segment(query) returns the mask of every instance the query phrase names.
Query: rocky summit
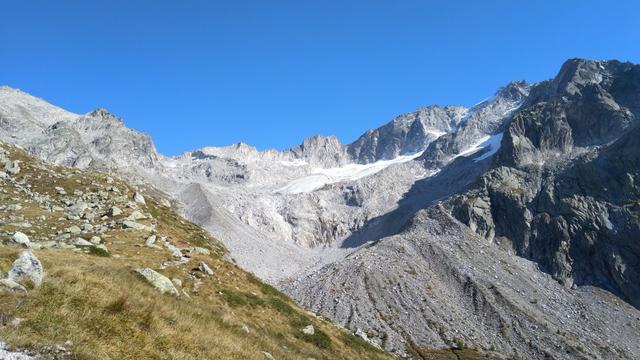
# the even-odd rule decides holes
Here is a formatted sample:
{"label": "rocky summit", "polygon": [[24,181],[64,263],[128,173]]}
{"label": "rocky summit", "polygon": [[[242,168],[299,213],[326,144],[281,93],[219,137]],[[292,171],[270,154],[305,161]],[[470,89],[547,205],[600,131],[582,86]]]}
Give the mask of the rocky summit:
{"label": "rocky summit", "polygon": [[[26,319],[18,325],[0,329],[1,340],[17,346],[65,343],[33,322],[45,317],[46,301],[56,301],[56,309],[86,303],[113,317],[129,311],[137,316],[131,325],[153,328],[156,323],[169,324],[199,311],[200,300],[211,301],[232,312],[206,308],[208,320],[242,338],[267,338],[267,343],[252,342],[243,356],[250,358],[381,358],[391,355],[414,358],[636,359],[640,357],[640,147],[640,66],[629,63],[572,59],[563,64],[555,78],[532,84],[513,80],[473,107],[431,105],[396,117],[378,129],[367,130],[354,143],[342,144],[335,136],[311,136],[292,149],[259,151],[244,142],[226,147],[205,147],[170,158],[157,152],[150,137],[126,127],[124,121],[102,108],[83,115],[73,114],[14,88],[0,87],[0,140],[7,144],[0,153],[0,181],[12,187],[4,189],[2,227],[6,295],[7,318]],[[80,296],[77,266],[91,272],[93,285],[112,275],[139,290],[108,302]],[[148,298],[161,296],[163,315],[148,311]],[[245,272],[240,267],[287,293],[298,305]],[[275,314],[289,317],[283,330],[272,328]],[[85,352],[90,346],[71,339],[70,352]],[[33,163],[58,172],[33,174]],[[233,354],[232,340],[216,344]],[[166,327],[152,339],[170,336]],[[77,263],[58,263],[61,257],[73,258]],[[168,212],[177,223],[166,226]],[[116,350],[103,348],[106,353],[123,355]],[[184,351],[200,351],[204,343]],[[180,305],[195,302],[187,312]],[[316,316],[299,311],[298,304]]]}

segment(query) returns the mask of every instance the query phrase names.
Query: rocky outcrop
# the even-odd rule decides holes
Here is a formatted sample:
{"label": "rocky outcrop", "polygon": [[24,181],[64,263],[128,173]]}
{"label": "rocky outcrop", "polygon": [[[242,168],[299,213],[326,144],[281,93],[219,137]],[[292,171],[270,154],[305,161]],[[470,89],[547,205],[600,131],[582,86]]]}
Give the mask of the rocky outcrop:
{"label": "rocky outcrop", "polygon": [[531,88],[525,81],[513,82],[498,90],[494,96],[477,104],[466,111],[455,130],[446,134],[429,144],[420,159],[424,161],[426,166],[433,168],[441,168],[461,154],[463,154],[487,137],[502,133],[512,117],[524,104]]}
{"label": "rocky outcrop", "polygon": [[368,131],[348,146],[348,153],[357,163],[369,163],[385,159],[391,159],[401,155],[422,152],[432,141],[456,128],[467,111],[464,107],[456,106],[448,106],[442,107],[433,105],[410,113],[401,115],[382,127]]}
{"label": "rocky outcrop", "polygon": [[640,228],[637,215],[638,190],[636,180],[640,171],[638,138],[637,107],[640,91],[638,66],[616,62],[569,60],[555,79],[535,87],[525,109],[516,114],[506,130],[501,149],[496,156],[495,168],[482,176],[476,188],[450,201],[452,214],[483,237],[507,244],[517,254],[537,262],[541,268],[569,287],[573,285],[595,285],[612,292],[640,308],[640,288],[636,280],[640,274]]}
{"label": "rocky outcrop", "polygon": [[324,167],[334,167],[343,165],[349,162],[345,146],[334,136],[327,136],[315,135],[304,140],[302,144],[297,147],[287,150],[296,158],[301,159],[309,163],[318,165]]}

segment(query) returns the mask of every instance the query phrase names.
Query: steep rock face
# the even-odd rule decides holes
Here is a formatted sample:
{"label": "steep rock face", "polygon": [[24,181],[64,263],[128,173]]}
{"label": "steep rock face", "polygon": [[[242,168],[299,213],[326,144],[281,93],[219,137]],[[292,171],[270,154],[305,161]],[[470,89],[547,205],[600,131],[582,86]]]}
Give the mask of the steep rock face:
{"label": "steep rock face", "polygon": [[516,114],[507,129],[495,162],[496,168],[483,175],[476,188],[449,201],[452,214],[483,236],[514,250],[516,254],[538,262],[541,268],[569,287],[574,284],[599,286],[620,296],[640,308],[640,287],[636,280],[640,272],[640,228],[637,219],[638,190],[636,180],[639,170],[637,137],[640,133],[637,123],[637,105],[640,94],[637,65],[579,60],[570,60],[565,64],[557,77],[536,87],[525,109]]}
{"label": "steep rock face", "polygon": [[458,106],[448,106],[442,107],[433,105],[410,113],[401,115],[382,127],[368,131],[348,146],[348,153],[357,163],[368,163],[384,159],[391,159],[400,155],[421,152],[433,141],[446,133],[455,129],[467,110]]}
{"label": "steep rock face", "polygon": [[330,167],[343,165],[349,162],[345,146],[334,136],[326,136],[316,135],[305,139],[301,145],[287,151],[292,154],[297,158],[312,164],[317,164],[323,167]]}
{"label": "steep rock face", "polygon": [[70,123],[71,127],[80,135],[84,143],[88,145],[90,150],[96,159],[105,158],[112,160],[116,166],[129,166],[133,164],[147,169],[155,167],[158,164],[159,156],[149,135],[132,130],[126,127],[120,118],[101,108],[85,115]]}
{"label": "steep rock face", "polygon": [[60,109],[40,99],[18,90],[5,87],[0,87],[0,140],[16,143],[49,162],[81,168],[91,167],[105,170],[113,167],[128,168],[132,166],[149,169],[159,165],[159,156],[152,141],[148,135],[127,128],[121,120],[106,110],[101,108],[84,115],[79,115]]}
{"label": "steep rock face", "polygon": [[468,110],[453,131],[446,134],[429,144],[421,158],[428,167],[437,168],[444,166],[457,156],[464,153],[489,137],[501,133],[509,122],[511,118],[524,103],[530,90],[530,85],[521,81],[511,83],[497,91],[494,97],[481,102]]}
{"label": "steep rock face", "polygon": [[21,142],[26,141],[30,137],[39,135],[48,127],[60,121],[69,121],[76,118],[77,115],[54,106],[41,99],[32,96],[22,91],[4,86],[0,86],[0,97],[3,101],[0,102],[0,131],[0,139],[4,141],[17,142]]}

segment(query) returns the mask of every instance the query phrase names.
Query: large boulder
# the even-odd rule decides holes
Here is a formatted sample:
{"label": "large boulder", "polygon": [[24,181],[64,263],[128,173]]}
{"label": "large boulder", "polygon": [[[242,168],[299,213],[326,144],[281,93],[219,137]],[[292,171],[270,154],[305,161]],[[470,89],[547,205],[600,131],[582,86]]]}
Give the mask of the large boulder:
{"label": "large boulder", "polygon": [[6,173],[8,173],[12,175],[17,175],[20,171],[19,161],[18,160],[15,160],[11,161],[7,161],[4,168]]}
{"label": "large boulder", "polygon": [[118,215],[122,214],[122,210],[115,206],[112,206],[108,211],[107,215],[110,217],[118,216]]}
{"label": "large boulder", "polygon": [[152,231],[152,228],[146,225],[138,223],[134,221],[131,221],[127,220],[122,223],[123,228],[126,229],[131,229],[143,231]]}
{"label": "large boulder", "polygon": [[143,195],[137,192],[135,192],[133,198],[134,201],[139,204],[144,205],[146,204],[145,197],[144,199]]}
{"label": "large boulder", "polygon": [[157,272],[152,269],[144,267],[146,268],[141,268],[135,270],[140,275],[159,291],[162,293],[166,293],[174,295],[179,297],[179,293],[169,278]]}
{"label": "large boulder", "polygon": [[8,279],[18,283],[23,283],[27,279],[33,286],[37,287],[41,285],[45,275],[43,267],[38,258],[29,250],[26,250],[21,252],[18,258],[13,262],[12,267],[8,275]]}
{"label": "large boulder", "polygon": [[27,235],[19,231],[14,233],[10,240],[11,245],[12,244],[19,245],[27,245],[31,242],[30,241]]}

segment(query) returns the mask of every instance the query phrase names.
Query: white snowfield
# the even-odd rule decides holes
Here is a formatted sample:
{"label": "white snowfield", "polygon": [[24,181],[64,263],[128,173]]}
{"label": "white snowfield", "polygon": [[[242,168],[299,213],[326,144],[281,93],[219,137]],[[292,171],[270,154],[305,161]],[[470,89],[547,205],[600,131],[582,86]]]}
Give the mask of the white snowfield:
{"label": "white snowfield", "polygon": [[491,149],[478,157],[474,158],[474,161],[480,161],[492,156],[499,150],[502,141],[503,133],[499,133],[497,134],[484,136],[479,139],[472,145],[470,147],[454,156],[453,159],[460,157],[467,156],[475,153],[479,151],[488,147]]}
{"label": "white snowfield", "polygon": [[483,160],[492,156],[500,149],[501,143],[503,137],[503,133],[499,133],[487,137],[479,146],[482,148],[490,147],[489,151],[485,152],[485,153],[478,157],[474,158],[475,162]]}
{"label": "white snowfield", "polygon": [[382,160],[368,164],[349,164],[341,167],[331,168],[314,168],[310,175],[291,181],[286,185],[274,191],[274,193],[287,194],[292,194],[309,193],[319,189],[329,184],[357,180],[377,173],[395,164],[398,164],[413,160],[420,156],[422,152],[416,153],[417,154],[399,156],[393,159],[387,160]]}

